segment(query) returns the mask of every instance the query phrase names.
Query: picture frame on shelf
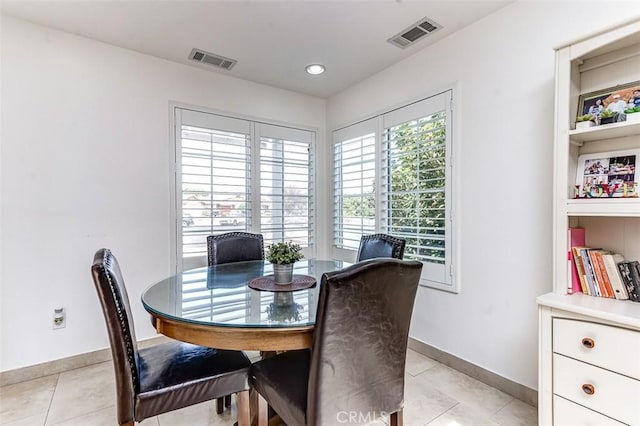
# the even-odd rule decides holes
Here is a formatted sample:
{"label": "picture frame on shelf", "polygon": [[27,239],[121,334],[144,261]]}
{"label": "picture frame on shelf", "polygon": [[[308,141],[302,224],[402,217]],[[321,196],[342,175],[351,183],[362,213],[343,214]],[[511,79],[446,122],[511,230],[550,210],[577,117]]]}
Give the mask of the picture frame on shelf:
{"label": "picture frame on shelf", "polygon": [[[606,124],[610,122],[625,121],[626,117],[624,110],[634,106],[640,105],[640,101],[636,100],[640,91],[640,80],[628,83],[619,85],[596,91],[581,94],[578,101],[578,108],[576,118],[590,114],[596,116],[598,120],[598,124]],[[599,115],[606,110],[616,113],[614,117],[604,118]]]}
{"label": "picture frame on shelf", "polygon": [[578,156],[576,179],[576,189],[575,198],[638,198],[638,183],[640,179],[640,171],[638,167],[640,163],[640,149],[635,149],[585,154]]}

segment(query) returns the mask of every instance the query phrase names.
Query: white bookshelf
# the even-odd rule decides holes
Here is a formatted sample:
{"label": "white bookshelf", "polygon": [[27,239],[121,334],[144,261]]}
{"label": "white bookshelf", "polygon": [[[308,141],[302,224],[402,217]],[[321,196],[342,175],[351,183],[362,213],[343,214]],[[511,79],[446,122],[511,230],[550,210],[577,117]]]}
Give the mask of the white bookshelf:
{"label": "white bookshelf", "polygon": [[569,139],[571,144],[581,146],[585,143],[596,141],[603,141],[627,137],[637,137],[640,133],[640,123],[631,123],[622,122],[605,125],[592,127],[584,129],[574,129],[569,131]]}
{"label": "white bookshelf", "polygon": [[[580,129],[574,129],[580,95],[640,80],[640,21],[636,21],[556,49],[556,76],[554,160],[553,292],[538,297],[539,315],[539,425],[596,424],[604,418],[611,420],[611,424],[640,424],[640,403],[628,408],[616,402],[623,392],[640,392],[640,368],[622,373],[620,363],[613,362],[615,353],[628,353],[629,361],[640,365],[640,303],[594,297],[582,294],[568,294],[567,227],[584,227],[587,246],[604,248],[624,255],[626,259],[640,260],[640,198],[600,198],[574,199],[578,157],[583,154],[640,149],[640,123],[623,122]],[[617,389],[607,385],[619,380],[623,383]],[[591,383],[595,373],[600,374],[598,383]],[[588,394],[593,385],[596,392]]]}

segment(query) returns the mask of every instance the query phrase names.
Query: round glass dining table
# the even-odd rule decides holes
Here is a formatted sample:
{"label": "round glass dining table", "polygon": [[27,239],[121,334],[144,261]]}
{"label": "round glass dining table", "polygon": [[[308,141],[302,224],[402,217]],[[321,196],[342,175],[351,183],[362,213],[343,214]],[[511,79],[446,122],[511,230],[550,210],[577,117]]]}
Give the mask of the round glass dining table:
{"label": "round glass dining table", "polygon": [[309,259],[294,263],[294,274],[316,277],[316,284],[310,288],[293,291],[262,291],[253,289],[248,285],[251,280],[273,274],[272,265],[263,261],[238,262],[199,268],[182,272],[152,285],[142,293],[143,307],[151,314],[153,324],[158,332],[175,339],[191,343],[220,349],[270,351],[301,349],[311,347],[321,277],[323,273],[341,269],[349,264],[345,262]]}

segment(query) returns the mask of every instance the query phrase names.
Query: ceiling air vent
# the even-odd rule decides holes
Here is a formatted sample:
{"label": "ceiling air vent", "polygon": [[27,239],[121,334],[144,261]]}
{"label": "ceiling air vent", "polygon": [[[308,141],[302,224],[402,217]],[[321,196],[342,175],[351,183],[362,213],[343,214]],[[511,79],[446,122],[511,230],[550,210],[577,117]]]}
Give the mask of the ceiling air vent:
{"label": "ceiling air vent", "polygon": [[387,40],[390,43],[401,48],[405,48],[410,45],[411,45],[424,37],[442,28],[441,26],[433,21],[426,18],[424,18],[413,25],[409,27]]}
{"label": "ceiling air vent", "polygon": [[189,55],[189,59],[198,62],[206,64],[227,70],[229,70],[238,62],[232,59],[194,48]]}

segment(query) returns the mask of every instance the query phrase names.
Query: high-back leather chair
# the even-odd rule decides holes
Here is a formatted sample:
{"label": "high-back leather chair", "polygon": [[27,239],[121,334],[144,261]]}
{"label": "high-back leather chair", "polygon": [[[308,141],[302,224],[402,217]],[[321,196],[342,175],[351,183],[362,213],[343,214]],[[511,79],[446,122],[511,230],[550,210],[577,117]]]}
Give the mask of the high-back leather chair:
{"label": "high-back leather chair", "polygon": [[[265,259],[263,235],[244,232],[229,232],[224,234],[210,235],[207,238],[208,266],[228,263],[257,260]],[[226,397],[217,400],[217,413],[221,414],[226,406],[231,406],[231,398],[228,394]],[[207,276],[213,277],[213,273]]]}
{"label": "high-back leather chair", "polygon": [[251,363],[244,353],[237,351],[218,350],[175,341],[141,349],[137,347],[132,315],[125,285],[118,262],[109,249],[99,249],[95,255],[91,270],[93,279],[103,311],[108,331],[115,373],[117,397],[117,420],[120,425],[132,426],[135,422],[167,412],[234,393],[238,393],[238,425],[249,425],[248,371]]}
{"label": "high-back leather chair", "polygon": [[357,262],[373,258],[388,257],[398,259],[403,259],[406,242],[404,239],[385,234],[379,233],[381,234],[362,235],[359,250],[357,256]]}
{"label": "high-back leather chair", "polygon": [[[365,261],[336,272],[326,273],[322,276],[312,350],[288,351],[252,364],[251,385],[258,393],[258,407],[259,425],[266,425],[267,404],[273,408],[287,425],[334,425],[348,422],[350,413],[360,413],[371,421],[382,412],[391,414],[391,425],[401,425],[404,394],[405,363],[409,326],[422,266],[420,262],[384,258]],[[392,279],[394,286],[387,285]]]}
{"label": "high-back leather chair", "polygon": [[207,236],[208,266],[226,263],[256,260],[261,260],[265,259],[263,235],[243,232],[230,232],[216,235],[211,235]]}

